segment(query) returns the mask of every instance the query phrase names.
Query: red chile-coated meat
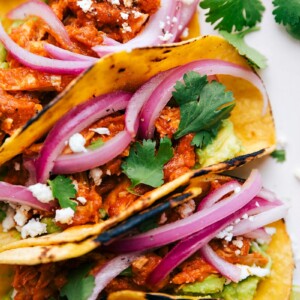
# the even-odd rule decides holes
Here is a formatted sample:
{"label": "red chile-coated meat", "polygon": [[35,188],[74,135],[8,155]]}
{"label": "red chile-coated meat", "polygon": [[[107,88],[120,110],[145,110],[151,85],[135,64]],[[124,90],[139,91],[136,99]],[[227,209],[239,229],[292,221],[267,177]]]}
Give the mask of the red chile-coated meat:
{"label": "red chile-coated meat", "polygon": [[180,139],[178,145],[176,146],[173,158],[164,166],[164,178],[166,182],[172,181],[173,180],[189,171],[196,163],[196,157],[194,149],[194,146],[190,145],[194,136],[193,134],[188,134]]}
{"label": "red chile-coated meat", "polygon": [[14,299],[17,300],[43,300],[48,299],[52,297],[58,296],[58,291],[66,282],[66,275],[64,269],[61,269],[60,272],[57,272],[58,264],[45,264],[37,266],[17,266],[12,286],[17,292],[17,293]]}
{"label": "red chile-coated meat", "polygon": [[1,130],[10,135],[17,129],[22,126],[42,108],[36,99],[31,98],[24,94],[15,95],[15,96],[11,95],[0,89],[0,110]]}

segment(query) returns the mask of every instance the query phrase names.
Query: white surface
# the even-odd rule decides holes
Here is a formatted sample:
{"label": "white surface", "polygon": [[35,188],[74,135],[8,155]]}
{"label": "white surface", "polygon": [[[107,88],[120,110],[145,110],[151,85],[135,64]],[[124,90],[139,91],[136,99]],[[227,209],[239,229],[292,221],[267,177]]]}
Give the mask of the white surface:
{"label": "white surface", "polygon": [[[246,39],[249,44],[265,55],[268,59],[268,67],[264,70],[260,72],[266,86],[271,101],[277,132],[278,141],[286,141],[285,149],[287,158],[284,163],[278,163],[270,157],[261,159],[244,167],[238,169],[236,173],[244,176],[250,173],[251,168],[258,168],[261,172],[263,176],[264,185],[275,192],[283,200],[290,205],[289,213],[286,220],[289,232],[293,242],[295,260],[297,265],[294,276],[294,283],[300,285],[300,177],[298,180],[295,175],[296,170],[300,168],[300,41],[296,40],[289,36],[285,29],[276,23],[272,14],[272,6],[271,1],[263,0],[266,10],[264,13],[260,31],[252,33]],[[202,35],[215,33],[210,25],[204,22],[203,12],[201,12]]]}

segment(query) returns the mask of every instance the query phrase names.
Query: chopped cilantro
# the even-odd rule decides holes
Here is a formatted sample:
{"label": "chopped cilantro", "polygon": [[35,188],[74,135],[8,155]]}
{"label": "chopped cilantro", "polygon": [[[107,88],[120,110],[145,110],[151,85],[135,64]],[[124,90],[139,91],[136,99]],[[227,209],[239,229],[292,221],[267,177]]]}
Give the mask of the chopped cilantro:
{"label": "chopped cilantro", "polygon": [[62,296],[66,296],[68,300],[87,300],[92,293],[95,286],[95,279],[92,275],[88,275],[89,270],[91,269],[91,265],[89,264],[87,265],[81,266],[80,268],[76,270],[71,272],[71,273],[68,277],[68,281],[66,285],[61,289],[60,295]]}
{"label": "chopped cilantro", "polygon": [[273,14],[277,23],[282,24],[286,27],[287,31],[294,37],[298,39],[300,39],[300,31],[299,33],[300,25],[300,4],[299,0],[273,0],[274,7]]}
{"label": "chopped cilantro", "polygon": [[128,277],[132,277],[133,275],[132,269],[133,268],[129,267],[127,268],[120,273],[119,275],[121,276]]}
{"label": "chopped cilantro", "polygon": [[104,145],[104,141],[100,138],[90,144],[87,148],[91,150],[95,150],[103,146]]}
{"label": "chopped cilantro", "polygon": [[77,206],[76,202],[70,199],[75,198],[76,192],[76,190],[74,184],[73,184],[71,179],[60,175],[53,180],[49,180],[48,182],[52,190],[53,195],[58,201],[61,207],[61,208],[65,208],[69,207],[73,209],[75,212]]}
{"label": "chopped cilantro", "polygon": [[205,9],[209,9],[206,15],[207,16],[206,21],[212,24],[218,22],[214,29],[224,30],[228,32],[236,31],[240,31],[245,28],[249,28],[253,27],[262,20],[262,14],[265,9],[261,1],[259,0],[203,0],[200,4],[201,8]]}
{"label": "chopped cilantro", "polygon": [[253,28],[250,28],[243,31],[239,33],[231,33],[224,31],[220,31],[220,34],[232,45],[238,50],[239,54],[240,54],[246,57],[252,65],[258,68],[262,69],[267,67],[267,60],[265,56],[260,53],[255,49],[251,47],[246,43],[244,39],[245,35],[251,32],[259,30],[258,26]]}
{"label": "chopped cilantro", "polygon": [[196,134],[192,142],[192,145],[194,145],[200,148],[201,149],[205,148],[207,145],[211,144],[214,139],[217,135],[220,128],[222,124],[222,122],[219,122],[209,130],[207,131],[204,130],[197,133]]}
{"label": "chopped cilantro", "polygon": [[177,139],[189,133],[197,133],[192,143],[200,147],[205,146],[211,142],[212,138],[216,136],[222,120],[228,118],[235,104],[232,92],[225,92],[225,86],[215,81],[209,83],[206,75],[202,76],[195,72],[189,72],[183,76],[184,83],[178,81],[175,86],[175,91],[173,92],[173,96],[179,105],[181,117],[179,127],[174,136]]}
{"label": "chopped cilantro", "polygon": [[104,220],[108,219],[109,216],[107,212],[104,208],[100,208],[99,211],[99,215],[100,219]]}
{"label": "chopped cilantro", "polygon": [[128,176],[132,183],[132,187],[142,183],[153,187],[157,187],[163,184],[163,168],[164,164],[168,162],[173,156],[172,144],[170,138],[164,138],[160,140],[160,145],[155,155],[156,142],[149,140],[144,140],[142,144],[137,142],[131,147],[129,156],[122,165],[123,172]]}
{"label": "chopped cilantro", "polygon": [[276,162],[284,162],[286,159],[286,153],[284,149],[278,149],[280,150],[276,149],[278,150],[274,150],[271,154],[272,157],[278,161]]}

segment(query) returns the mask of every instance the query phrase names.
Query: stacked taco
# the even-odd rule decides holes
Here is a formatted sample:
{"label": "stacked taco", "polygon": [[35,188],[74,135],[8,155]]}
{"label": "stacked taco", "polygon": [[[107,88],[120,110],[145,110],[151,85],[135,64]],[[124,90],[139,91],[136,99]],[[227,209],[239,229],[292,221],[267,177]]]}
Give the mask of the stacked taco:
{"label": "stacked taco", "polygon": [[[46,38],[42,37],[42,44],[48,53],[64,55],[51,60],[54,65],[42,66],[43,58],[37,64],[27,52],[25,61],[21,59],[24,49],[16,48],[3,28],[0,38],[9,52],[10,73],[15,59],[26,67],[26,74],[49,72],[59,74],[61,82],[73,80],[68,86],[61,85],[56,91],[31,91],[29,95],[38,95],[45,105],[34,108],[40,111],[23,126],[12,127],[0,149],[1,168],[5,171],[0,187],[3,237],[0,242],[0,263],[6,265],[1,269],[8,280],[3,286],[3,295],[14,286],[14,299],[46,299],[64,297],[68,299],[96,299],[103,296],[112,299],[165,299],[153,292],[201,297],[227,297],[240,281],[252,287],[249,298],[256,294],[257,300],[273,283],[279,286],[273,293],[282,293],[282,299],[288,299],[292,270],[290,243],[282,222],[274,224],[269,232],[263,227],[284,217],[285,207],[275,196],[261,188],[260,175],[254,172],[246,182],[211,174],[231,169],[274,151],[275,139],[274,124],[267,95],[261,80],[244,59],[222,38],[209,36],[174,44],[134,49],[141,46],[138,35],[127,42],[124,31],[121,41],[112,40],[119,31],[103,25],[102,44],[83,53],[77,49],[81,42],[72,37],[74,48],[67,48],[48,23]],[[163,244],[154,244],[145,248],[143,244],[152,233],[146,233],[143,242],[139,242],[141,226],[150,223],[150,227],[167,224],[152,230],[163,231],[164,226],[177,227],[178,222],[189,222],[190,215],[201,223],[201,227],[184,228],[176,238],[171,234],[162,234],[174,238]],[[175,6],[163,1],[157,12],[171,11],[186,25],[191,18],[196,1],[177,1]],[[205,234],[204,244],[175,264],[162,256],[179,257],[176,248],[186,240],[193,239],[198,235]],[[80,22],[81,13],[75,13],[73,0],[56,16],[65,22],[69,31]],[[184,274],[184,267],[200,264],[210,270],[192,278],[181,280],[173,279]],[[28,16],[30,8],[45,7],[41,2],[31,1],[10,12],[10,18]],[[176,39],[163,42],[174,42],[183,30],[175,26],[173,17],[168,31]],[[132,269],[144,263],[153,265],[143,276]],[[115,9],[118,4],[105,2],[91,5],[86,17],[103,4]],[[93,288],[74,289],[71,276]],[[127,9],[129,4],[140,10],[143,2],[122,1],[121,8]],[[219,217],[210,216],[205,223],[198,217],[217,209]],[[283,267],[287,272],[286,281],[279,284],[278,277]],[[3,89],[4,93],[18,100],[18,92]],[[153,13],[143,30],[147,30],[158,15]],[[61,8],[60,1],[49,1],[53,10]],[[25,28],[35,18],[17,26],[16,32]],[[209,291],[204,289],[200,283],[220,288]],[[90,51],[97,51],[102,58],[95,61]],[[286,264],[278,266],[279,257],[286,256]],[[110,288],[107,279],[115,279],[115,288]],[[237,227],[237,233],[228,232],[228,227]],[[267,277],[259,286],[255,291],[260,277]],[[275,227],[273,240],[265,251]],[[248,220],[257,217],[262,222],[252,222]],[[158,264],[168,264],[168,272]],[[35,10],[38,21],[44,18]],[[138,246],[124,250],[123,245]],[[103,281],[107,283],[100,290],[99,283]],[[126,277],[124,270],[135,274]],[[71,10],[75,16],[65,17]],[[140,215],[127,219],[132,215],[141,211]],[[287,246],[279,250],[281,241]],[[236,206],[231,204],[232,197],[237,202]],[[74,75],[86,70],[74,80]],[[158,201],[158,207],[148,208]],[[52,92],[54,99],[47,103]],[[120,237],[128,234],[132,236],[124,239]],[[234,295],[227,299],[241,299]],[[12,270],[8,265],[19,265]],[[113,270],[108,277],[106,269]],[[65,51],[57,49],[58,43]],[[122,221],[122,225],[110,229]],[[143,273],[142,267],[135,270]],[[194,270],[200,274],[200,267]],[[223,266],[222,271],[216,262]]]}

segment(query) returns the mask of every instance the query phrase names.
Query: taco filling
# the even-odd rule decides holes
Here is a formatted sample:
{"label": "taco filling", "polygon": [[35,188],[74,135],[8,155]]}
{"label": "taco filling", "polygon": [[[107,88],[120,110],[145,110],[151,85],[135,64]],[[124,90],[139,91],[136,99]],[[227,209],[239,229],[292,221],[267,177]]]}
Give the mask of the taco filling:
{"label": "taco filling", "polygon": [[[254,170],[247,181],[243,183],[232,178],[214,175],[203,180],[203,194],[176,208],[168,210],[138,227],[126,237],[105,245],[97,250],[75,260],[36,266],[16,266],[13,283],[14,299],[45,299],[63,297],[72,300],[82,294],[82,299],[103,299],[100,297],[120,291],[128,290],[183,295],[206,296],[225,299],[254,299],[260,279],[274,276],[279,257],[274,256],[275,266],[270,257],[276,252],[271,236],[282,235],[282,226],[278,224],[268,225],[284,217],[287,209],[272,193],[262,188],[260,174]],[[285,253],[287,262],[290,258],[290,253]],[[126,299],[126,293],[122,297],[114,299]],[[288,277],[291,271],[286,269]],[[104,238],[99,236],[100,241]],[[269,243],[271,248],[268,252]]]}
{"label": "taco filling", "polygon": [[229,117],[236,104],[233,93],[218,81],[218,74],[224,74],[239,77],[249,81],[265,95],[260,79],[250,71],[230,63],[217,60],[200,60],[158,74],[145,83],[134,93],[119,91],[93,98],[74,108],[59,120],[43,142],[35,144],[24,150],[22,154],[2,167],[3,175],[0,193],[1,199],[9,203],[1,205],[3,230],[7,231],[14,228],[21,232],[21,238],[31,237],[56,232],[71,226],[98,223],[110,217],[115,217],[127,209],[142,195],[190,171],[229,160],[242,154],[244,150],[243,143],[235,133],[234,124]]}

